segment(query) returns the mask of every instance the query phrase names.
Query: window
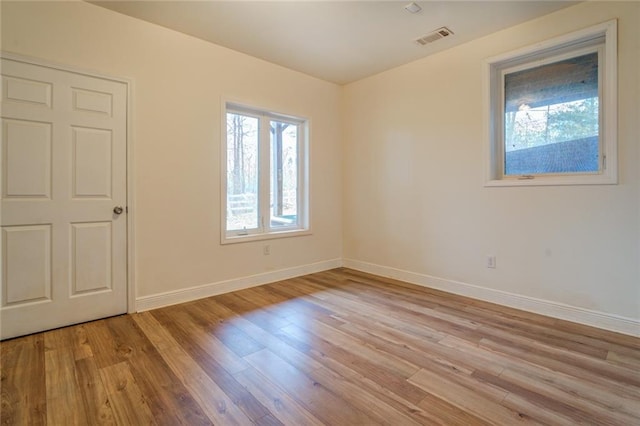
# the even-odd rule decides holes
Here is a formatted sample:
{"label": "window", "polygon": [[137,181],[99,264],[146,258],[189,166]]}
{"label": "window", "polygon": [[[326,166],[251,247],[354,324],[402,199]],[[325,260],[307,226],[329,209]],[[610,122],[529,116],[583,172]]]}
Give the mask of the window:
{"label": "window", "polygon": [[589,184],[617,184],[616,97],[616,21],[606,23],[516,52],[490,59],[486,63],[487,104],[489,113],[487,139],[488,172],[486,178],[486,186]]}
{"label": "window", "polygon": [[307,120],[227,103],[225,113],[226,133],[224,137],[223,162],[223,243],[288,236],[308,231],[307,148]]}

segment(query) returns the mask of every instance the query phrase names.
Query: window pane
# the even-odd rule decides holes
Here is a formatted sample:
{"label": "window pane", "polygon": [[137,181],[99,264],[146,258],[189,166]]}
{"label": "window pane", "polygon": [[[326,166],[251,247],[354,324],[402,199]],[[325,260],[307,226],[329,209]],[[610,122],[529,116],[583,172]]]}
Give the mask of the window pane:
{"label": "window pane", "polygon": [[297,225],[298,209],[298,198],[297,194],[298,182],[298,125],[290,123],[275,121],[270,121],[271,139],[270,143],[271,149],[271,164],[270,175],[271,179],[270,202],[270,221],[271,227],[281,227]]}
{"label": "window pane", "polygon": [[504,131],[505,175],[529,175],[549,173],[599,172],[599,109],[598,86],[598,52],[588,54],[504,75],[505,102]]}
{"label": "window pane", "polygon": [[258,148],[259,120],[254,117],[233,113],[227,113],[227,230],[233,230],[254,229],[258,227]]}

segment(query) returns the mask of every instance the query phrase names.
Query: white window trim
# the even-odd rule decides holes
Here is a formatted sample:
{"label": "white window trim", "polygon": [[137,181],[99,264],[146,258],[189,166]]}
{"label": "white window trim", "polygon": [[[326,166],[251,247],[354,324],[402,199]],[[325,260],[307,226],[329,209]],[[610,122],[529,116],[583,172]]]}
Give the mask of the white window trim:
{"label": "white window trim", "polygon": [[[521,49],[487,59],[484,63],[483,75],[484,121],[484,150],[485,166],[484,187],[503,186],[585,185],[618,184],[617,159],[617,20],[612,20],[601,24],[552,39]],[[604,66],[599,66],[599,102],[601,106],[600,141],[602,170],[598,173],[576,173],[537,175],[530,177],[504,176],[504,162],[503,123],[504,102],[503,95],[503,71],[515,68],[519,64],[526,63],[530,66],[540,65],[552,57],[556,58],[566,52],[579,52],[579,46],[604,35],[604,55],[599,54],[600,62]]]}
{"label": "white window trim", "polygon": [[[310,223],[309,165],[310,161],[309,140],[311,121],[307,118],[276,112],[269,109],[252,106],[222,98],[220,159],[221,173],[221,244],[229,244],[308,235],[312,233]],[[227,231],[227,130],[226,125],[228,112],[235,112],[260,118],[264,116],[273,119],[298,124],[299,130],[298,156],[301,163],[298,168],[298,225],[267,230],[262,223],[258,224],[258,229],[250,230],[245,234],[240,231]],[[269,155],[259,155],[260,167],[259,186],[269,188],[270,184],[270,163],[271,159]],[[262,126],[260,131],[258,151],[269,150],[270,140],[269,129]],[[258,207],[260,212],[269,212],[269,197],[260,197]],[[264,217],[260,217],[259,222],[263,221]]]}

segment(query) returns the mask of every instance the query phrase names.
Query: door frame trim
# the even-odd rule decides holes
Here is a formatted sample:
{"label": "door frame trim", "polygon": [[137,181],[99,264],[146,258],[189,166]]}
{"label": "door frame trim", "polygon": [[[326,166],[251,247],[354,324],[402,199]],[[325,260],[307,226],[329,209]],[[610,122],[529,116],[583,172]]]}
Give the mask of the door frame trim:
{"label": "door frame trim", "polygon": [[116,77],[96,71],[48,60],[0,50],[0,58],[11,60],[58,70],[112,81],[125,84],[126,88],[126,152],[127,158],[126,162],[127,222],[126,252],[127,250],[126,274],[127,280],[126,284],[127,292],[127,313],[133,313],[137,312],[136,301],[135,232],[135,216],[136,210],[135,205],[134,164],[133,115],[133,105],[134,79],[127,77]]}

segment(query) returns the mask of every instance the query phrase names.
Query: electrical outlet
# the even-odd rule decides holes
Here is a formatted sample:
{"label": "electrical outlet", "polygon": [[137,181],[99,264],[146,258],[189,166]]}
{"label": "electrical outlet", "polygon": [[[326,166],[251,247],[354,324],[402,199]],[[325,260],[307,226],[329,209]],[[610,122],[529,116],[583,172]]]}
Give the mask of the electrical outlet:
{"label": "electrical outlet", "polygon": [[495,269],[496,267],[496,256],[494,255],[488,255],[486,259],[486,267],[488,268]]}
{"label": "electrical outlet", "polygon": [[270,255],[270,245],[265,245],[263,248],[263,254],[266,255]]}

